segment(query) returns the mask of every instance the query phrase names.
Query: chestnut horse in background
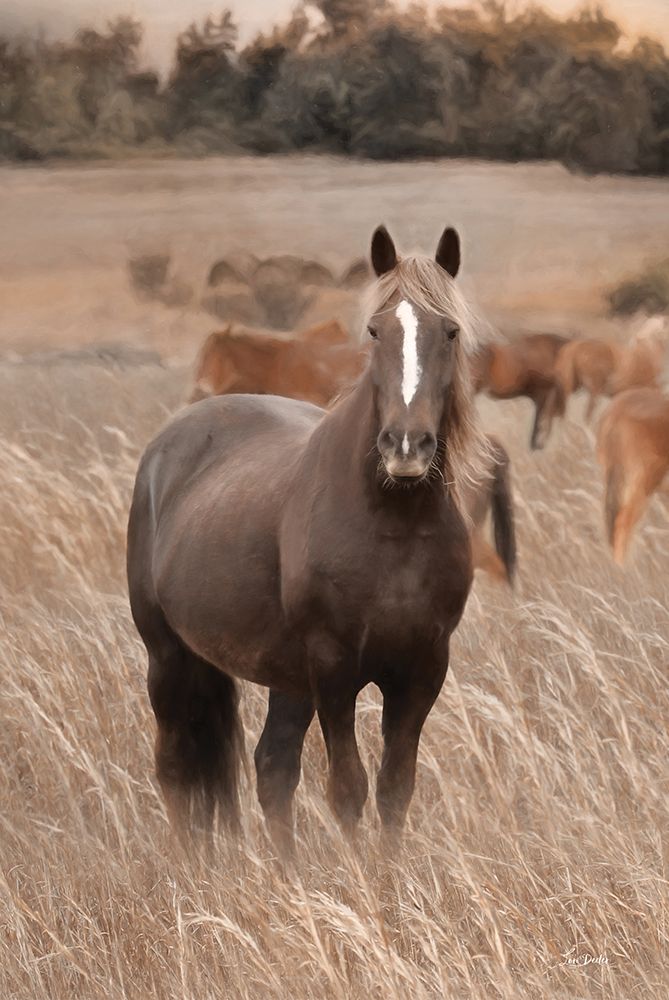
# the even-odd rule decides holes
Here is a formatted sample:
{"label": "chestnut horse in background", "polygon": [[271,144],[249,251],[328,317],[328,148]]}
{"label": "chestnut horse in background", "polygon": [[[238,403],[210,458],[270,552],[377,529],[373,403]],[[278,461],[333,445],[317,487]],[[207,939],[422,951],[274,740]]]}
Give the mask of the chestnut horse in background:
{"label": "chestnut horse in background", "polygon": [[534,333],[521,335],[506,343],[488,343],[478,351],[474,363],[474,383],[477,391],[484,391],[494,399],[507,399],[525,396],[534,402],[535,414],[530,440],[530,448],[535,449],[542,448],[548,439],[554,418],[563,415],[565,398],[560,384],[555,377],[555,363],[559,352],[568,342],[568,338],[553,333]]}
{"label": "chestnut horse in background", "polygon": [[603,468],[605,484],[605,511],[608,537],[616,562],[623,564],[633,529],[645,510],[649,497],[657,490],[669,469],[669,400],[659,390],[652,388],[629,389],[617,395],[605,412],[598,427],[597,456]]}
{"label": "chestnut horse in background", "polygon": [[586,411],[586,421],[591,419],[599,396],[614,396],[631,388],[658,387],[664,367],[666,350],[666,317],[653,316],[647,319],[626,346],[596,339],[575,340],[565,345],[560,352],[555,366],[556,374],[566,398],[583,387],[588,393],[588,403]]}
{"label": "chestnut horse in background", "polygon": [[367,319],[371,348],[368,367],[352,390],[328,412],[307,403],[273,396],[233,395],[212,397],[180,411],[145,451],[138,471],[129,518],[127,567],[132,614],[149,656],[148,688],[157,724],[156,769],[171,819],[185,832],[194,822],[210,830],[216,814],[234,827],[238,809],[237,782],[241,746],[235,677],[269,687],[269,712],[255,755],[259,797],[275,844],[289,852],[293,843],[292,799],[299,780],[303,740],[317,712],[328,752],[328,800],[344,832],[354,833],[367,797],[368,781],[355,738],[356,695],[371,682],[383,692],[383,753],[375,795],[383,829],[391,844],[401,831],[413,792],[420,732],[447,676],[450,637],[461,619],[472,581],[471,540],[461,511],[463,486],[483,472],[488,443],[478,428],[468,360],[476,346],[468,308],[454,280],[460,264],[459,239],[450,227],[441,235],[435,259],[398,256],[388,232],[381,226],[372,239],[372,260],[376,276]]}
{"label": "chestnut horse in background", "polygon": [[579,389],[585,389],[588,394],[588,402],[586,412],[586,421],[592,418],[598,397],[607,394],[610,381],[620,362],[621,348],[612,343],[596,339],[573,340],[564,346],[558,356],[555,367],[556,376],[560,383],[565,399]]}
{"label": "chestnut horse in background", "polygon": [[189,401],[194,402],[208,396],[235,393],[259,393],[285,396],[327,406],[343,387],[350,384],[362,371],[366,358],[366,351],[350,342],[348,334],[335,319],[295,335],[283,335],[227,326],[224,330],[212,333],[204,343],[197,362],[195,382]]}

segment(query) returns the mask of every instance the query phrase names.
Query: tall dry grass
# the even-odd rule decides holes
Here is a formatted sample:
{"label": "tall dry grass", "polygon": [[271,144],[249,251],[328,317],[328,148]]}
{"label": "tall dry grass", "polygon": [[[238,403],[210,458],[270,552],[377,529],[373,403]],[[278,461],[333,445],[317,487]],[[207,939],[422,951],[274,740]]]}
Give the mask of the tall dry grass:
{"label": "tall dry grass", "polygon": [[[590,434],[573,421],[562,428],[544,455],[526,453],[529,411],[524,404],[483,404],[484,417],[511,449],[518,496],[520,581],[514,596],[479,579],[453,646],[452,669],[423,735],[417,787],[402,855],[379,857],[374,809],[369,806],[355,852],[342,842],[323,800],[324,752],[316,726],[309,734],[298,802],[299,868],[288,872],[273,858],[250,782],[244,793],[245,832],[241,844],[218,843],[213,862],[174,855],[152,773],[153,721],[144,689],[144,652],[128,616],[123,569],[126,508],[139,449],[180,399],[185,385],[180,373],[151,367],[114,373],[94,365],[0,367],[0,522],[3,653],[0,674],[0,998],[173,998],[181,1000],[212,998],[446,998],[454,1000],[658,999],[666,997],[669,894],[667,885],[669,664],[669,526],[662,500],[654,500],[625,573],[613,567],[603,542],[600,489]],[[380,701],[371,690],[360,698],[360,739],[370,773],[379,759]],[[261,726],[265,694],[256,688],[243,694],[249,750]]]}

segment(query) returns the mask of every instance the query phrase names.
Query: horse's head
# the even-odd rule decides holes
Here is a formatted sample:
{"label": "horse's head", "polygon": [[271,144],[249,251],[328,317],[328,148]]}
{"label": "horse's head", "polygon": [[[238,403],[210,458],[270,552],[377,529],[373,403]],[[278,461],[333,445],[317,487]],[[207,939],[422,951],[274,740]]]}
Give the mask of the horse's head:
{"label": "horse's head", "polygon": [[368,323],[368,332],[373,341],[370,366],[379,424],[377,444],[385,472],[391,481],[412,484],[425,479],[449,430],[444,425],[448,401],[458,377],[459,342],[464,317],[462,302],[454,289],[453,280],[459,269],[460,251],[457,233],[448,227],[440,239],[435,260],[418,257],[398,259],[393,241],[384,226],[374,232],[371,251],[373,267],[378,277]]}

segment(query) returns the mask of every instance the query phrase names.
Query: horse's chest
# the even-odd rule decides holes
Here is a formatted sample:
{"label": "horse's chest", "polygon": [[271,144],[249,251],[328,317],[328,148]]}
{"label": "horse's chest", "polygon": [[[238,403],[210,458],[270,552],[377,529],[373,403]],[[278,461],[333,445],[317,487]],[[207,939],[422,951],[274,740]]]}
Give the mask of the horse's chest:
{"label": "horse's chest", "polygon": [[322,612],[336,628],[358,634],[389,636],[399,644],[413,639],[417,634],[440,633],[459,618],[471,583],[471,561],[467,535],[455,538],[438,534],[426,534],[408,539],[380,536],[366,544],[341,550],[330,560],[317,568],[313,581]]}
{"label": "horse's chest", "polygon": [[441,581],[440,567],[434,564],[429,552],[420,551],[416,553],[392,553],[389,558],[379,558],[370,577],[370,605],[380,611],[389,613],[403,609],[407,613],[420,613],[424,607],[430,603],[433,592],[439,592]]}

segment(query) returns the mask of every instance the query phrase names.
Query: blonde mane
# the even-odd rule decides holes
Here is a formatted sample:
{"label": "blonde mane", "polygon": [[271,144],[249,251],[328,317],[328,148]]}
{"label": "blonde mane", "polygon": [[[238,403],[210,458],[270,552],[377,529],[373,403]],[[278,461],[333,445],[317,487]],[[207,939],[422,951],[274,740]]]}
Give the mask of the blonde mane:
{"label": "blonde mane", "polygon": [[494,459],[489,441],[479,425],[471,373],[471,357],[489,338],[479,334],[480,325],[454,279],[434,260],[423,256],[411,255],[399,259],[396,267],[376,280],[367,293],[364,311],[364,329],[374,315],[391,307],[393,301],[406,299],[425,311],[447,317],[457,324],[459,331],[455,344],[455,363],[450,395],[449,432],[444,444],[444,480],[462,514],[467,514],[463,500],[466,488],[475,487],[491,477]]}

